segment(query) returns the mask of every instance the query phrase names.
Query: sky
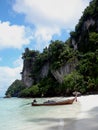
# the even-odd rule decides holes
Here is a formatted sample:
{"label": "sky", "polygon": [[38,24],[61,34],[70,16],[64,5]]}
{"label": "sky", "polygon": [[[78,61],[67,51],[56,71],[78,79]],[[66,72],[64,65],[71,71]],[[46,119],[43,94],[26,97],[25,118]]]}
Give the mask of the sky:
{"label": "sky", "polygon": [[4,96],[5,93],[8,87],[17,79],[21,79],[21,77],[20,73],[22,70],[23,65],[22,54],[27,47],[31,50],[38,50],[41,52],[45,47],[49,45],[51,40],[59,40],[66,41],[70,35],[69,34],[70,32],[74,30],[75,26],[78,22],[83,13],[84,9],[89,5],[90,0],[0,0],[0,96]]}

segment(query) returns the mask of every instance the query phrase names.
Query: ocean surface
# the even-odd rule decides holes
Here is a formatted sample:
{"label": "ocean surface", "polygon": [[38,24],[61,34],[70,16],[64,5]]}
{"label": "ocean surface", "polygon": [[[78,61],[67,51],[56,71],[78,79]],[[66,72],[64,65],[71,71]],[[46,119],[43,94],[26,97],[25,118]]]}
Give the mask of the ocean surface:
{"label": "ocean surface", "polygon": [[[78,114],[80,110],[81,106],[79,102],[75,102],[71,105],[55,106],[41,106],[37,107],[31,106],[31,101],[32,103],[33,99],[29,99],[13,98],[0,98],[0,130],[64,130],[65,125],[71,124]],[[42,102],[48,100],[48,98],[37,98],[36,100],[41,103]],[[51,98],[54,100],[63,100],[67,98],[59,98],[55,97],[57,98]]]}

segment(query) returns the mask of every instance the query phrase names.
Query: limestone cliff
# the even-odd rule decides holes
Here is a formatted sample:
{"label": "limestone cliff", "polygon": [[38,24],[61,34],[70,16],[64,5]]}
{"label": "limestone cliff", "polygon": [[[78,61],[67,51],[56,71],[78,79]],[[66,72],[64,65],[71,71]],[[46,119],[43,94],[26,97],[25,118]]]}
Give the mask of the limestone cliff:
{"label": "limestone cliff", "polygon": [[[88,18],[84,21],[83,22],[81,26],[81,28],[79,28],[79,32],[81,33],[77,34],[77,36],[73,36],[72,34],[71,39],[70,45],[71,44],[73,46],[74,50],[80,49],[81,51],[80,45],[82,41],[82,46],[84,41],[85,44],[88,42],[89,32],[91,32],[90,29],[94,27],[96,24],[96,32],[98,32],[98,20],[96,20],[92,18]],[[86,45],[83,46],[85,47]]]}
{"label": "limestone cliff", "polygon": [[[39,82],[40,80],[41,79],[42,79],[48,76],[50,70],[51,73],[57,81],[57,82],[62,83],[64,78],[64,75],[65,77],[68,73],[69,74],[74,70],[75,70],[76,65],[78,61],[76,57],[75,58],[70,60],[70,58],[68,62],[67,62],[62,66],[55,70],[51,69],[50,65],[49,67],[50,63],[49,62],[45,62],[45,65],[44,63],[42,67],[41,67],[39,72],[40,72],[37,76],[37,78],[30,77],[32,70],[33,64],[32,64],[34,61],[35,60],[34,57],[33,58],[32,56],[33,60],[29,60],[29,61],[26,59],[24,59],[24,64],[22,74],[22,80],[24,84],[28,87],[32,86],[34,83],[35,82]],[[38,64],[37,66],[39,66]]]}
{"label": "limestone cliff", "polygon": [[49,72],[49,62],[48,62],[46,63],[45,63],[41,69],[40,77],[42,78],[47,77],[47,76]]}
{"label": "limestone cliff", "polygon": [[71,32],[71,41],[70,43],[76,51],[77,48],[79,51],[85,52],[89,51],[89,46],[91,45],[87,43],[91,42],[89,40],[90,38],[90,34],[94,32],[97,33],[98,33],[98,9],[97,4],[98,6],[98,0],[94,0],[92,1],[91,1],[89,6],[85,9],[83,15],[80,19],[78,24],[77,24],[75,28],[75,32]]}
{"label": "limestone cliff", "polygon": [[69,74],[74,70],[75,70],[75,68],[78,62],[78,60],[76,58],[74,59],[73,60],[68,62],[63,66],[61,67],[57,70],[51,70],[51,72],[55,78],[59,83],[63,83],[64,77],[65,76]]}
{"label": "limestone cliff", "polygon": [[[66,46],[66,44],[60,42],[59,45],[57,40],[57,45],[53,45],[52,44],[53,48],[58,46],[60,48],[55,48],[58,50],[53,50],[49,52],[44,54],[45,53],[38,54],[40,55],[33,54],[34,52],[33,53],[28,49],[26,49],[23,55],[23,59],[24,61],[23,65],[22,78],[23,83],[28,87],[30,87],[35,84],[40,82],[41,80],[42,79],[43,79],[49,75],[49,73],[51,73],[53,77],[57,80],[58,83],[62,83],[64,78],[67,74],[69,74],[75,69],[77,62],[78,61],[76,56],[74,56],[74,54],[70,48]],[[55,56],[51,55],[51,59],[49,53],[55,53]],[[63,59],[62,57],[59,59],[61,60],[60,63],[58,57],[59,57],[63,55]],[[59,49],[61,52],[61,47],[62,47],[62,51],[63,52],[59,53]],[[58,69],[54,69],[54,66],[58,66],[56,68]],[[64,51],[63,49],[64,47],[65,49]],[[48,54],[48,56],[45,55]]]}
{"label": "limestone cliff", "polygon": [[[26,86],[30,87],[31,86],[35,83],[33,82],[39,82],[41,78],[42,79],[48,76],[49,72],[51,72],[51,73],[59,83],[62,83],[64,78],[65,75],[66,77],[66,75],[71,73],[75,68],[78,61],[78,59],[77,58],[70,62],[66,62],[61,66],[57,69],[51,69],[51,67],[50,67],[52,63],[47,60],[45,62],[41,63],[43,65],[39,66],[41,65],[39,64],[36,65],[40,67],[39,71],[38,75],[37,72],[35,77],[30,77],[31,73],[32,75],[35,73],[32,74],[32,69],[34,67],[33,64],[34,63],[36,59],[35,55],[33,55],[30,59],[26,58],[24,58],[23,68],[22,75],[22,80]],[[91,33],[95,31],[97,34],[98,30],[98,23],[97,14],[93,16],[91,16],[90,17],[89,12],[87,16],[85,16],[85,12],[84,14],[80,20],[80,21],[77,25],[75,30],[77,31],[71,33],[70,42],[68,44],[72,47],[73,47],[75,51],[77,50],[81,52],[85,52],[89,51],[89,46],[91,46],[92,45],[88,44],[90,42],[89,39]],[[27,56],[29,51],[27,50],[26,49],[24,54]]]}
{"label": "limestone cliff", "polygon": [[30,77],[31,71],[31,64],[29,64],[29,62],[24,60],[23,66],[24,64],[22,74],[22,80],[24,84],[28,87],[29,87],[33,84],[34,80]]}
{"label": "limestone cliff", "polygon": [[34,61],[35,61],[36,53],[32,51],[31,51],[27,48],[26,48],[24,53],[23,54],[22,59],[23,57],[23,69],[21,74],[22,76],[22,80],[24,84],[28,87],[32,86],[34,82],[34,80],[35,79],[31,78],[31,73]]}

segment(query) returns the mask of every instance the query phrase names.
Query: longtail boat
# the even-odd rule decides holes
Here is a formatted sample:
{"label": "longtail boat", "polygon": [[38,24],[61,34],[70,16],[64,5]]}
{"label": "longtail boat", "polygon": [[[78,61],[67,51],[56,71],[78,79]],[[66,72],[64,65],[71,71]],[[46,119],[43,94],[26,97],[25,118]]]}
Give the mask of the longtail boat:
{"label": "longtail boat", "polygon": [[32,102],[32,106],[49,106],[62,105],[68,105],[73,104],[73,103],[76,99],[78,97],[76,97],[72,99],[69,99],[61,101],[49,101],[42,103],[39,104],[37,103]]}

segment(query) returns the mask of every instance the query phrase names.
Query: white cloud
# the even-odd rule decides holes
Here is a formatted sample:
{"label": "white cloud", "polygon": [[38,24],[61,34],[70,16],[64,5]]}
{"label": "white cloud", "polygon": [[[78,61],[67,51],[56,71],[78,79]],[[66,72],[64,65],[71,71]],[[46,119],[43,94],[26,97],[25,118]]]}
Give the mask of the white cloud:
{"label": "white cloud", "polygon": [[16,0],[16,1],[13,6],[13,10],[18,13],[26,15],[25,16],[25,20],[29,23],[33,24],[35,26],[36,30],[34,30],[34,38],[35,38],[37,42],[37,46],[36,46],[38,49],[43,46],[45,46],[41,44],[43,43],[42,42],[47,44],[48,43],[49,45],[49,41],[53,38],[51,37],[56,34],[56,35],[60,35],[61,30],[70,30],[74,29],[74,28],[82,14],[83,11],[89,3],[90,0],[21,0]]}
{"label": "white cloud", "polygon": [[34,36],[37,42],[35,48],[35,49],[40,50],[42,50],[44,45],[44,47],[45,47],[49,45],[49,43],[52,38],[52,37],[55,33],[55,32],[59,35],[60,35],[60,31],[59,28],[55,28],[53,29],[49,27],[37,27],[34,33]]}
{"label": "white cloud", "polygon": [[29,29],[24,27],[25,26],[11,25],[10,22],[1,22],[0,20],[0,49],[7,48],[12,48],[10,47],[15,48],[21,49],[20,48],[24,45],[26,45],[30,43],[30,41],[33,37],[30,35],[29,34],[30,30],[29,32]]}
{"label": "white cloud", "polygon": [[0,96],[4,96],[5,93],[8,87],[17,79],[21,79],[21,74],[20,74],[22,71],[23,66],[23,62],[21,57],[20,57],[15,61],[13,62],[14,66],[14,68],[8,67],[9,66],[2,67],[4,66],[0,66]]}
{"label": "white cloud", "polygon": [[6,66],[7,67],[2,67],[1,65],[0,70],[0,96],[2,96],[3,94],[3,97],[5,92],[7,89],[12,83],[13,82],[17,79],[21,79],[21,76],[19,75],[22,69],[21,66],[15,68],[11,68]]}
{"label": "white cloud", "polygon": [[89,1],[89,0],[58,0],[29,0],[25,0],[19,1],[21,0],[16,0],[16,2],[13,7],[14,11],[25,14],[26,18],[27,21],[34,24],[34,25],[39,26],[37,25],[44,26],[56,26],[60,28],[65,28],[63,27],[69,28],[73,28],[78,20],[82,14],[82,12],[87,5],[88,5]]}

